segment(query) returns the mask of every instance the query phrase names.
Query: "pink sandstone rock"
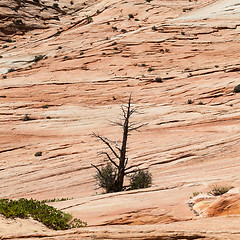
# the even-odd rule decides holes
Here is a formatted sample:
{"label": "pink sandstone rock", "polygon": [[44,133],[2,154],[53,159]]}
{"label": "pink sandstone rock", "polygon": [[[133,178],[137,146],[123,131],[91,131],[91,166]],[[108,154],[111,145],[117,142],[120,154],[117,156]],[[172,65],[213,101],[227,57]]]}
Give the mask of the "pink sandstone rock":
{"label": "pink sandstone rock", "polygon": [[[14,228],[4,233],[1,237],[35,239],[41,238],[50,239],[112,239],[116,237],[120,239],[156,239],[161,237],[168,239],[240,239],[237,227],[240,217],[198,218],[187,204],[193,192],[206,190],[209,185],[221,182],[230,182],[232,186],[239,186],[240,127],[239,94],[232,91],[239,82],[240,58],[239,29],[239,7],[235,0],[225,1],[204,0],[150,1],[87,1],[73,0],[73,5],[67,0],[58,1],[59,9],[52,0],[28,1],[3,0],[0,4],[0,94],[1,176],[0,197],[16,199],[22,197],[39,199],[68,198],[72,200],[50,204],[88,222],[88,228],[63,232],[39,233],[32,232],[14,233]],[[108,120],[116,120],[121,111],[120,105],[125,102],[130,94],[142,114],[136,115],[134,120],[148,124],[139,132],[133,133],[129,139],[129,164],[142,169],[149,169],[153,176],[153,186],[148,189],[101,195],[93,177],[95,170],[91,167],[91,163],[101,166],[107,161],[96,154],[105,148],[91,136],[92,132],[97,132],[114,140],[120,139],[121,130],[110,124]],[[239,213],[238,205],[229,208],[222,203],[223,197],[209,205],[208,213],[213,216]],[[24,28],[16,24],[15,20],[21,20],[24,24]],[[30,117],[32,121],[22,121],[25,115]],[[39,158],[33,155],[40,151],[44,153]],[[39,55],[44,59],[35,61]],[[109,224],[120,224],[116,228]],[[234,201],[226,197],[230,204]],[[125,224],[144,224],[139,226]],[[133,13],[134,19],[128,17]],[[155,81],[160,77],[162,82]]]}

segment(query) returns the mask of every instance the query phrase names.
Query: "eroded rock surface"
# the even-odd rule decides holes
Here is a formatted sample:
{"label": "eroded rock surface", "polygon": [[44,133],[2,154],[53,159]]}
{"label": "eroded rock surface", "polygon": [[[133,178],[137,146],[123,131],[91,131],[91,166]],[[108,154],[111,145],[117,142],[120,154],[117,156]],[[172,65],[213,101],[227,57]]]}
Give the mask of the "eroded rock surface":
{"label": "eroded rock surface", "polygon": [[[44,199],[68,197],[72,200],[50,204],[88,222],[89,226],[102,226],[58,233],[52,232],[46,235],[46,239],[93,239],[111,239],[116,235],[120,239],[185,239],[236,239],[240,239],[235,227],[240,217],[208,218],[199,219],[187,204],[194,191],[203,191],[213,184],[229,183],[235,187],[239,186],[240,127],[239,94],[234,92],[234,87],[239,84],[240,57],[238,5],[234,1],[154,1],[92,1],[84,2],[75,0],[72,5],[69,1],[13,1],[3,0],[0,4],[0,67],[0,92],[1,176],[0,197],[17,198],[22,197]],[[96,154],[105,148],[90,135],[94,131],[115,140],[120,139],[121,130],[109,124],[108,120],[116,120],[121,111],[120,106],[130,95],[143,114],[136,115],[134,120],[148,124],[142,130],[131,135],[129,139],[129,164],[142,169],[148,168],[153,174],[153,186],[148,189],[101,195],[101,191],[97,189],[93,176],[95,172],[90,163],[102,166],[107,161]],[[34,239],[42,237],[33,232],[25,238]],[[16,24],[15,20],[21,20],[25,27],[20,29]],[[129,226],[110,227],[111,224],[133,224]],[[223,9],[236,14],[221,14]],[[35,152],[42,152],[42,156],[36,157]],[[16,238],[9,232],[11,240]],[[207,17],[203,13],[210,13]]]}

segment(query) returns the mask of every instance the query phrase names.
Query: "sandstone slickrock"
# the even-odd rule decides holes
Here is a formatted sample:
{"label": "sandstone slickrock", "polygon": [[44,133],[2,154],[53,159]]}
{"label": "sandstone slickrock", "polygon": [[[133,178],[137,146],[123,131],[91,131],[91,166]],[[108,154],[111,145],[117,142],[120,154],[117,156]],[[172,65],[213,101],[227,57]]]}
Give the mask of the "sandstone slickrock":
{"label": "sandstone slickrock", "polygon": [[[194,191],[204,191],[212,184],[226,182],[235,187],[239,186],[240,127],[239,96],[233,89],[239,84],[240,54],[239,33],[239,6],[235,0],[223,1],[206,0],[190,1],[185,0],[145,1],[141,0],[131,1],[102,0],[96,1],[44,1],[2,0],[0,4],[0,141],[0,169],[1,176],[0,197],[15,198],[22,197],[44,199],[68,197],[74,199],[50,204],[88,222],[88,228],[63,232],[15,234],[13,230],[1,235],[2,239],[17,239],[21,237],[28,239],[129,239],[240,239],[237,226],[240,218],[236,216],[200,218],[186,204]],[[149,168],[153,176],[153,186],[149,189],[102,195],[93,178],[95,171],[91,166],[91,162],[101,167],[106,161],[96,154],[104,148],[91,137],[91,132],[98,132],[114,140],[120,139],[121,130],[109,124],[108,120],[114,120],[120,115],[120,105],[128,99],[130,93],[142,114],[136,115],[135,120],[149,124],[141,130],[131,135],[129,139],[129,164],[142,169]],[[216,210],[213,203],[210,216]],[[129,223],[142,225],[121,226]],[[42,156],[33,156],[38,152],[42,152]],[[24,121],[26,114],[30,119]],[[121,224],[116,227],[109,224]],[[155,78],[162,78],[159,83]],[[240,212],[233,210],[231,214]]]}

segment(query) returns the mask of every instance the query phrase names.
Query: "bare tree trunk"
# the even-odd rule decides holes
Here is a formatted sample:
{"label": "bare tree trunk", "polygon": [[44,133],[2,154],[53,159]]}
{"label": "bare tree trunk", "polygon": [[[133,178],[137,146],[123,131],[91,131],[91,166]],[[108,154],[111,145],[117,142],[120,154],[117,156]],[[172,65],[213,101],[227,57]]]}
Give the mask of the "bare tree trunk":
{"label": "bare tree trunk", "polygon": [[125,171],[126,163],[127,163],[126,159],[127,145],[128,134],[129,128],[129,119],[131,115],[131,97],[129,97],[129,98],[126,115],[124,116],[123,133],[122,146],[120,152],[119,166],[118,170],[118,174],[116,182],[116,191],[121,191],[123,190],[123,186]]}
{"label": "bare tree trunk", "polygon": [[[136,112],[135,108],[131,109],[131,97],[130,95],[127,106],[122,106],[123,118],[124,122],[113,122],[117,125],[121,126],[123,129],[122,143],[121,147],[118,146],[118,142],[112,141],[107,138],[97,134],[93,133],[93,136],[97,138],[107,145],[107,146],[111,152],[111,155],[106,152],[102,152],[100,153],[106,155],[108,159],[111,163],[117,169],[116,173],[117,171],[116,177],[113,184],[113,189],[111,189],[111,191],[116,192],[123,191],[124,176],[129,173],[125,172],[133,167],[127,167],[128,161],[127,154],[127,143],[129,132],[136,130],[147,124],[140,124],[136,122],[134,123],[135,122],[130,123],[130,118],[132,114]],[[102,174],[101,170],[96,166],[92,164],[92,166],[96,168],[100,177],[104,179],[104,177]],[[113,143],[115,143],[115,146],[112,146]],[[113,159],[115,158],[116,160]]]}

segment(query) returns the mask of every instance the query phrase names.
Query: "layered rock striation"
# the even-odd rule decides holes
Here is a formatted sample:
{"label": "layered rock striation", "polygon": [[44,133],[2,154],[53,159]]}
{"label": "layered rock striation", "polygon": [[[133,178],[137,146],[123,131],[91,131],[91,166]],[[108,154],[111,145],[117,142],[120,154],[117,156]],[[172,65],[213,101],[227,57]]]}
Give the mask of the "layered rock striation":
{"label": "layered rock striation", "polygon": [[[239,216],[210,218],[217,215],[214,203],[208,209],[209,214],[202,218],[189,208],[188,202],[194,191],[204,192],[214,184],[238,187],[240,183],[239,172],[239,135],[240,111],[239,93],[233,91],[239,83],[240,55],[238,4],[234,1],[154,1],[78,1],[11,1],[3,0],[0,4],[0,93],[1,193],[0,197],[15,198],[23,197],[36,199],[67,198],[72,199],[51,204],[88,222],[90,228],[48,234],[35,232],[10,234],[8,238],[13,239],[20,235],[30,239],[41,237],[57,239],[90,239],[94,237],[101,239],[110,239],[116,236],[120,239],[134,238],[139,239],[240,239],[236,226]],[[149,124],[129,137],[129,164],[141,169],[149,169],[153,176],[153,186],[148,189],[102,195],[93,178],[95,171],[90,165],[103,166],[108,161],[97,154],[105,148],[90,135],[95,132],[116,140],[121,139],[121,129],[109,124],[109,120],[116,120],[121,112],[120,106],[127,100],[130,94],[142,114],[136,114],[134,120]],[[232,207],[226,215],[240,213]],[[110,227],[117,224],[120,228]]]}

